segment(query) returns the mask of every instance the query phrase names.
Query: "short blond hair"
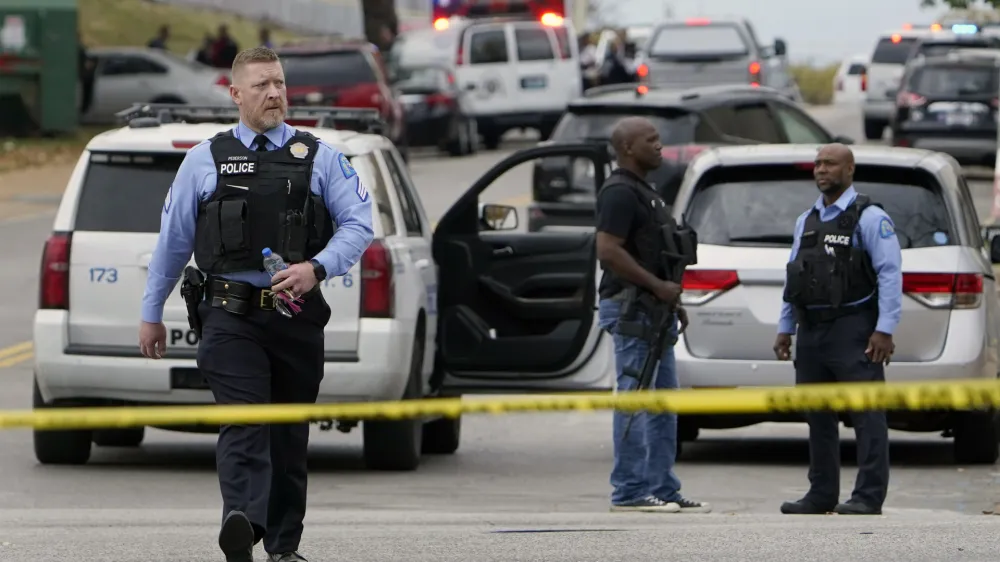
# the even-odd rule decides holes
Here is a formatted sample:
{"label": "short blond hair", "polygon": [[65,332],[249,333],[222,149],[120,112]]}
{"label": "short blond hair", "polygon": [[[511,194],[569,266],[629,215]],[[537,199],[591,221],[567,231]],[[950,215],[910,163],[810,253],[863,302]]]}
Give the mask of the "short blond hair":
{"label": "short blond hair", "polygon": [[256,63],[266,63],[279,62],[279,58],[276,52],[268,47],[260,46],[246,49],[238,53],[234,60],[231,70],[233,76],[235,77],[238,70],[249,64]]}

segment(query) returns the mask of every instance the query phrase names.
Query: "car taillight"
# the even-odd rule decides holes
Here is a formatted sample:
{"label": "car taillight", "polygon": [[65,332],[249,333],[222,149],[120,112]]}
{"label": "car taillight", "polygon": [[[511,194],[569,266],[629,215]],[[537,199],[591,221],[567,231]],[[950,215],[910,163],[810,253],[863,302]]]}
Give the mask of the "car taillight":
{"label": "car taillight", "polygon": [[678,162],[679,163],[687,163],[695,156],[710,147],[703,145],[696,145],[690,144],[688,145],[675,145],[665,146],[661,148],[661,154],[664,159]]}
{"label": "car taillight", "polygon": [[867,74],[862,74],[861,77],[861,82],[860,87],[862,92],[866,92],[867,90]]}
{"label": "car taillight", "polygon": [[230,87],[231,83],[227,75],[220,75],[214,85],[225,87]]}
{"label": "car taillight", "polygon": [[732,270],[688,270],[684,273],[682,284],[683,291],[681,297],[682,304],[689,305],[701,305],[711,300],[739,284],[739,278],[737,272]]}
{"label": "car taillight", "polygon": [[755,87],[760,85],[760,81],[761,66],[759,62],[754,61],[750,63],[748,68],[749,74],[749,81],[751,85]]}
{"label": "car taillight", "polygon": [[442,93],[436,93],[427,96],[425,99],[427,106],[432,109],[438,106],[446,107],[450,107],[454,105],[455,101],[453,97]]}
{"label": "car taillight", "polygon": [[41,263],[39,290],[39,309],[69,309],[69,285],[71,233],[54,233],[47,240],[44,247]]}
{"label": "car taillight", "polygon": [[394,292],[392,254],[383,242],[377,240],[372,242],[363,255],[361,261],[361,316],[371,318],[394,318]]}
{"label": "car taillight", "polygon": [[942,309],[967,309],[979,307],[982,302],[984,283],[983,274],[962,273],[958,274],[940,273],[903,273],[903,292],[929,308]]}

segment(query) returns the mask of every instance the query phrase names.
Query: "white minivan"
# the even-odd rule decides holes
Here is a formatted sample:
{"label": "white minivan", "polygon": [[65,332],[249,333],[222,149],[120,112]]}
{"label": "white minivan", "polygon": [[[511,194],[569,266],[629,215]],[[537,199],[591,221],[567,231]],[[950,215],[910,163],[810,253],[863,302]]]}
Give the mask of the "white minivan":
{"label": "white minivan", "polygon": [[438,20],[433,27],[406,32],[398,37],[388,57],[390,72],[413,66],[444,65],[452,70],[459,88],[470,95],[463,96],[463,113],[472,116],[486,149],[498,148],[502,135],[513,129],[536,129],[543,140],[547,139],[570,101],[582,94],[582,79],[576,33],[570,21],[555,14],[546,13],[540,18],[525,16],[474,18],[455,17]]}

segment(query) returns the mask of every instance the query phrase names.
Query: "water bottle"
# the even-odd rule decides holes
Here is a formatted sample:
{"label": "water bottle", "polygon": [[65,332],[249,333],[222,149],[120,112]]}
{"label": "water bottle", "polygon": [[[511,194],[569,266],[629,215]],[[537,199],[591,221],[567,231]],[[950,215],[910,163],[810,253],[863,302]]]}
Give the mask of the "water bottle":
{"label": "water bottle", "polygon": [[263,265],[268,273],[273,276],[279,271],[286,269],[287,265],[279,254],[274,254],[270,248],[266,248],[262,250],[263,260]]}

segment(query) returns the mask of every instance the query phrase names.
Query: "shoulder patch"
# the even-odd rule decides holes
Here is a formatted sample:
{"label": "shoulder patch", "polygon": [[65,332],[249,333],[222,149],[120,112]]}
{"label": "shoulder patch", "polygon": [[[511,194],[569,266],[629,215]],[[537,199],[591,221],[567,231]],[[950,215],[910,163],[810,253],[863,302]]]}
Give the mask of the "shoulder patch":
{"label": "shoulder patch", "polygon": [[366,202],[368,198],[368,192],[364,185],[359,177],[357,181],[356,193],[362,202]]}
{"label": "shoulder patch", "polygon": [[880,222],[879,227],[879,234],[882,239],[887,239],[895,235],[894,227],[891,221],[888,217],[883,217]]}
{"label": "shoulder patch", "polygon": [[[345,179],[348,179],[356,175],[356,171],[344,153],[339,153],[339,164]],[[360,186],[360,180],[359,183]]]}
{"label": "shoulder patch", "polygon": [[168,189],[164,202],[163,211],[168,214],[170,209],[172,198],[172,184]]}

